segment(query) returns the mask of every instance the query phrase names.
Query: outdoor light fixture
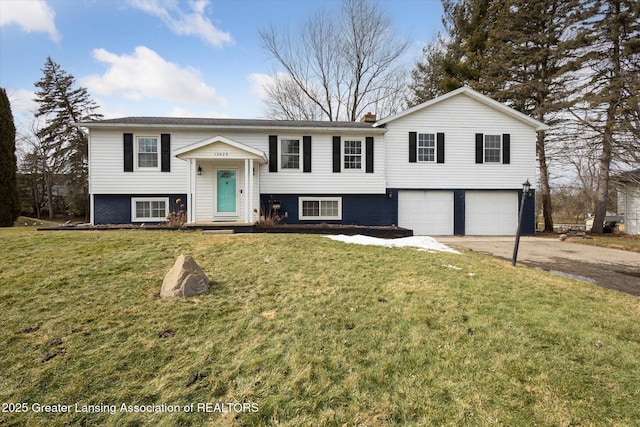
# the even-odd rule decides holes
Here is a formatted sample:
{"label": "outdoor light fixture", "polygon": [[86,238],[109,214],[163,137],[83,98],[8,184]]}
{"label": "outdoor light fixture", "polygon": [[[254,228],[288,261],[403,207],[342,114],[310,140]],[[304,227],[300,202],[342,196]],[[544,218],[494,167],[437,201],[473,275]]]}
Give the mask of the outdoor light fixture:
{"label": "outdoor light fixture", "polygon": [[530,192],[531,184],[528,179],[522,184],[522,196],[519,214],[518,226],[517,227],[516,237],[512,259],[512,266],[516,265],[517,254],[518,252],[521,228],[523,217],[523,213],[526,199],[531,196]]}
{"label": "outdoor light fixture", "polygon": [[197,175],[202,175],[202,170],[201,166],[198,166],[197,173]]}

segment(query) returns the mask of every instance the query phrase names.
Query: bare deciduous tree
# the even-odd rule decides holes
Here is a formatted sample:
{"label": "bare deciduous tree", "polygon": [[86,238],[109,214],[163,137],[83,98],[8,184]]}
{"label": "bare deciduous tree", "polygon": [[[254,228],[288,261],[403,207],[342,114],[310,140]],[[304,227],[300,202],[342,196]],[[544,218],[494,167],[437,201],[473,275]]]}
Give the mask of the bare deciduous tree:
{"label": "bare deciduous tree", "polygon": [[296,33],[281,31],[272,26],[260,31],[263,46],[285,72],[287,77],[277,75],[265,88],[267,95],[267,114],[272,118],[307,120],[323,119],[332,121],[339,120],[355,121],[366,111],[375,111],[379,116],[389,115],[404,107],[406,93],[408,72],[399,60],[409,46],[408,41],[400,39],[392,29],[391,20],[376,4],[366,0],[345,0],[340,14],[336,19],[336,13],[324,9],[311,16],[307,23]]}

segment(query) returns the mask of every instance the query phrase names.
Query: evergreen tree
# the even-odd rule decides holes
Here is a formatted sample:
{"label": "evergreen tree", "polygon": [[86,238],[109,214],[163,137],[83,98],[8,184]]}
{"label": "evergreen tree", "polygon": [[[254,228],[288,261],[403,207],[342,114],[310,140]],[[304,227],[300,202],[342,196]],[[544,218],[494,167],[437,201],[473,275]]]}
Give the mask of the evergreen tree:
{"label": "evergreen tree", "polygon": [[[430,99],[435,91],[430,92],[425,88],[439,84],[440,94],[465,84],[526,114],[552,126],[559,124],[562,111],[567,111],[572,92],[578,86],[575,82],[575,72],[581,65],[580,49],[585,45],[585,36],[576,37],[573,30],[584,17],[580,0],[443,0],[445,12],[445,24],[450,42],[445,47],[445,52],[434,53],[433,48],[426,48],[425,61],[414,70],[413,102],[421,102]],[[553,227],[548,153],[549,135],[542,131],[538,132],[536,145],[540,170],[540,194],[546,231],[552,231]]]}
{"label": "evergreen tree", "polygon": [[17,182],[17,165],[15,151],[16,150],[15,141],[16,131],[10,104],[5,88],[0,88],[0,227],[9,227],[13,226],[20,213],[21,207],[19,192]]}
{"label": "evergreen tree", "polygon": [[493,19],[491,6],[494,0],[442,0],[444,12],[443,21],[446,34],[439,34],[437,40],[423,49],[424,59],[416,64],[416,68],[412,72],[411,93],[407,103],[414,105],[430,100],[437,96],[466,85],[478,90],[484,75],[486,66],[486,53],[489,34],[489,26]]}
{"label": "evergreen tree", "polygon": [[444,59],[443,68],[445,73],[442,82],[442,88],[445,93],[465,85],[477,89],[482,82],[485,71],[487,59],[486,53],[489,36],[489,28],[493,19],[491,6],[494,0],[443,0],[445,15],[444,23],[451,40],[447,47],[447,52]]}
{"label": "evergreen tree", "polygon": [[[58,176],[63,174],[66,178],[65,186],[70,192],[68,203],[77,214],[81,212],[88,216],[88,139],[86,134],[73,124],[79,122],[99,119],[103,115],[95,113],[98,106],[90,97],[86,88],[76,86],[74,77],[63,70],[49,57],[46,61],[43,71],[44,75],[35,85],[39,90],[36,94],[35,101],[40,105],[35,117],[43,117],[46,125],[38,131],[38,137],[42,140],[43,157],[49,161],[48,168],[53,175]],[[53,179],[48,179],[47,189],[50,209],[49,216],[53,219],[52,193]]]}
{"label": "evergreen tree", "polygon": [[587,62],[585,67],[589,72],[588,81],[583,89],[582,112],[576,114],[593,136],[586,142],[598,158],[598,177],[593,232],[598,234],[602,233],[609,195],[610,170],[613,162],[628,154],[637,157],[638,144],[633,135],[634,110],[636,115],[640,95],[637,90],[640,53],[640,2],[629,0],[596,0],[587,3],[592,17],[583,22],[582,30],[591,41],[589,50],[584,53]]}
{"label": "evergreen tree", "polygon": [[[489,30],[489,36],[486,44],[484,78],[478,83],[480,91],[552,127],[551,136],[558,138],[559,123],[569,117],[560,113],[568,108],[574,92],[577,87],[575,71],[581,67],[583,59],[580,53],[585,47],[586,40],[584,35],[575,34],[573,30],[579,22],[585,18],[585,12],[579,0],[497,0],[492,3],[489,13],[493,18]],[[545,231],[553,231],[551,195],[549,172],[549,135],[544,131],[538,131],[536,145],[540,175],[540,192],[545,227]]]}
{"label": "evergreen tree", "polygon": [[412,80],[409,87],[410,93],[408,103],[409,107],[425,102],[445,93],[443,86],[444,73],[445,51],[445,46],[441,43],[433,43],[423,48],[424,61],[416,63],[416,68],[411,72]]}

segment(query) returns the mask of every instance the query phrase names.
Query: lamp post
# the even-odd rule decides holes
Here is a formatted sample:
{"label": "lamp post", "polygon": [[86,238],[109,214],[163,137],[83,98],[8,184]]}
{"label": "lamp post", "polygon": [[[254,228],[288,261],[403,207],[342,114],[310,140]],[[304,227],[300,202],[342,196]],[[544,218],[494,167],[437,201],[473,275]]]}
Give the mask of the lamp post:
{"label": "lamp post", "polygon": [[523,213],[526,200],[530,195],[530,191],[531,185],[528,179],[522,185],[523,191],[521,203],[520,207],[518,224],[517,229],[512,259],[512,266],[516,265],[517,254],[518,252],[521,228],[523,217]]}

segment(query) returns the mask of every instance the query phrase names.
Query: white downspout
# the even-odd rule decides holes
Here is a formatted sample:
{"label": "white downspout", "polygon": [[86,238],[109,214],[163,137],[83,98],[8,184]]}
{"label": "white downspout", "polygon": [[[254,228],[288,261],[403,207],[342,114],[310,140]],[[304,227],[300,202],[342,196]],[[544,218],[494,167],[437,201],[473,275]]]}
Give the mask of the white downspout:
{"label": "white downspout", "polygon": [[245,206],[244,213],[244,221],[245,223],[249,222],[249,159],[245,159],[244,164],[244,208]]}
{"label": "white downspout", "polygon": [[249,201],[248,218],[249,222],[253,223],[255,219],[253,214],[254,208],[254,171],[253,173],[254,165],[254,160],[250,158],[249,163]]}

